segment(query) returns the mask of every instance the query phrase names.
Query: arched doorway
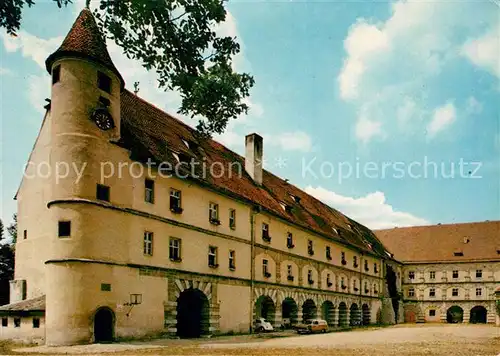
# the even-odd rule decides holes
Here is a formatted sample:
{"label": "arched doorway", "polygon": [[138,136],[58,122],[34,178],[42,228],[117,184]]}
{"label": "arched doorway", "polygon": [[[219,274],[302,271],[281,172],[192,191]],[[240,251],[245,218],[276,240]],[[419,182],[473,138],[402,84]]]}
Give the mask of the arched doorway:
{"label": "arched doorway", "polygon": [[294,325],[298,323],[298,307],[296,303],[293,298],[288,297],[283,300],[282,305],[282,313],[283,323],[285,327],[289,327]]}
{"label": "arched doorway", "polygon": [[369,325],[371,320],[371,313],[370,308],[367,304],[363,304],[362,307],[362,325]]}
{"label": "arched doorway", "polygon": [[347,326],[347,321],[348,315],[347,310],[347,306],[345,302],[341,302],[339,305],[339,324],[337,324],[341,327],[343,327]]}
{"label": "arched doorway", "polygon": [[470,323],[487,323],[487,309],[483,306],[476,306],[471,309],[470,314]]}
{"label": "arched doorway", "polygon": [[312,319],[315,319],[317,315],[317,308],[313,300],[311,299],[307,299],[304,303],[302,308],[303,316],[303,322],[306,322]]}
{"label": "arched doorway", "polygon": [[259,318],[264,318],[274,326],[275,322],[275,306],[273,300],[268,296],[261,295],[257,300],[255,306],[256,317]]}
{"label": "arched doorway", "polygon": [[182,338],[196,338],[209,333],[209,303],[205,294],[198,289],[190,288],[183,291],[177,299],[177,335]]}
{"label": "arched doorway", "polygon": [[356,303],[353,303],[350,308],[350,325],[353,326],[359,326],[361,323],[360,313],[359,308]]}
{"label": "arched doorway", "polygon": [[101,343],[112,342],[114,337],[114,327],[115,319],[114,312],[110,308],[106,307],[100,307],[96,312],[94,318],[94,342]]}
{"label": "arched doorway", "polygon": [[329,326],[334,326],[335,309],[333,303],[330,301],[324,301],[321,308],[322,314],[322,318],[327,322]]}
{"label": "arched doorway", "polygon": [[462,323],[463,321],[463,310],[461,307],[457,306],[451,306],[447,311],[447,322],[450,323]]}

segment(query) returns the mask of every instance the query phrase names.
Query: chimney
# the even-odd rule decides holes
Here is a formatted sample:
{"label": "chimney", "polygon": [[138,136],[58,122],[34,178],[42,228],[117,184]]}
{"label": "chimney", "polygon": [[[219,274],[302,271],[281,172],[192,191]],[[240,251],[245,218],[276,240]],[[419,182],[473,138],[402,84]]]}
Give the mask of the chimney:
{"label": "chimney", "polygon": [[263,138],[259,135],[255,133],[251,133],[245,137],[245,169],[246,171],[258,186],[262,185],[263,173],[262,167],[263,151]]}

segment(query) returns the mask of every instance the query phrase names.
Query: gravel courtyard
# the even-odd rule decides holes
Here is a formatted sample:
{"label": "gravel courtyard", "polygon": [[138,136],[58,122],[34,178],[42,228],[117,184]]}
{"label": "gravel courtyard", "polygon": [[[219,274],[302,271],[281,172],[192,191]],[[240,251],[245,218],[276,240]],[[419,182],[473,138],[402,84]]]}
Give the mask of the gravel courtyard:
{"label": "gravel courtyard", "polygon": [[67,354],[82,354],[93,355],[105,353],[124,355],[269,355],[299,355],[378,356],[397,355],[420,356],[439,355],[495,356],[500,355],[500,329],[492,326],[468,325],[399,325],[394,327],[372,328],[350,331],[298,336],[289,333],[287,337],[279,337],[273,338],[250,336],[219,337],[206,340],[157,340],[142,342],[50,348],[45,346],[18,350],[24,353]]}

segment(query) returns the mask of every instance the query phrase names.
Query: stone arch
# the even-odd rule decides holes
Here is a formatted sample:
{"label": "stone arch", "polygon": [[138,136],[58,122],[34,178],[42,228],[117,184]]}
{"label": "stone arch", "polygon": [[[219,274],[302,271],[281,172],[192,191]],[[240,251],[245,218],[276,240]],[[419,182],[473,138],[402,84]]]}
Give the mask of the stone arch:
{"label": "stone arch", "polygon": [[454,306],[449,307],[446,312],[446,319],[447,323],[461,323],[463,322],[463,318],[464,312],[463,308],[457,305],[452,305]]}
{"label": "stone arch", "polygon": [[362,305],[362,325],[369,325],[371,321],[371,311],[369,305],[365,303],[365,304]]}
{"label": "stone arch", "polygon": [[[310,265],[305,265],[302,269],[302,282],[303,286],[310,288],[317,288],[319,283],[318,278],[318,272],[316,268],[314,266]],[[311,271],[311,275],[312,279],[310,281],[309,278],[309,271]]]}
{"label": "stone arch", "polygon": [[487,308],[481,305],[477,305],[470,309],[470,318],[469,322],[474,324],[477,323],[487,323]]}
{"label": "stone arch", "polygon": [[255,318],[263,318],[270,322],[273,325],[275,325],[276,305],[272,298],[267,295],[262,295],[255,301]]}
{"label": "stone arch", "polygon": [[312,299],[309,299],[305,300],[302,306],[303,323],[304,322],[306,322],[317,317],[317,307],[315,301]]}
{"label": "stone arch", "polygon": [[184,338],[194,338],[209,334],[210,328],[210,310],[209,301],[207,297],[200,289],[194,288],[183,289],[177,300],[176,316],[177,326],[177,336]]}
{"label": "stone arch", "polygon": [[104,306],[98,308],[95,312],[93,318],[93,339],[95,343],[106,343],[114,341],[115,325],[115,314],[111,308]]}
{"label": "stone arch", "polygon": [[327,300],[325,300],[321,305],[321,313],[322,319],[323,319],[327,322],[329,326],[333,326],[335,322],[335,309],[334,305],[331,301]]}
{"label": "stone arch", "polygon": [[341,303],[340,301],[338,308],[339,318],[338,325],[341,327],[346,327],[348,323],[348,314],[347,305],[343,300]]}
{"label": "stone arch", "polygon": [[356,303],[352,303],[350,307],[350,325],[353,326],[359,326],[361,323],[361,314],[358,306]]}
{"label": "stone arch", "polygon": [[281,305],[282,311],[283,325],[286,327],[290,327],[298,323],[298,306],[296,302],[293,298],[289,297],[282,299]]}

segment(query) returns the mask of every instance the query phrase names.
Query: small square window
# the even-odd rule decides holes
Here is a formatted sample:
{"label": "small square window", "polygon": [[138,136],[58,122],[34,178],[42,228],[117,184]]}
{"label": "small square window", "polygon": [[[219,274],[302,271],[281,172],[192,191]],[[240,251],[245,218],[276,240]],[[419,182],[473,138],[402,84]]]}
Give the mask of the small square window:
{"label": "small square window", "polygon": [[2,327],[8,327],[8,319],[7,317],[3,317],[2,320]]}
{"label": "small square window", "polygon": [[98,70],[97,75],[98,88],[108,93],[111,93],[111,78],[105,74],[99,71]]}
{"label": "small square window", "polygon": [[459,271],[456,270],[452,272],[452,278],[456,279],[457,278],[459,277]]}
{"label": "small square window", "polygon": [[415,295],[415,290],[412,288],[411,287],[408,291],[408,296],[410,297],[414,297]]}
{"label": "small square window", "polygon": [[453,288],[452,291],[452,296],[457,297],[459,295],[458,288]]}
{"label": "small square window", "polygon": [[107,201],[109,202],[110,200],[110,187],[105,185],[97,184],[96,189],[96,197],[98,200]]}
{"label": "small square window", "polygon": [[234,209],[229,209],[229,227],[234,230],[236,227],[236,210]]}
{"label": "small square window", "polygon": [[58,236],[61,237],[70,237],[71,235],[71,222],[69,221],[59,221],[58,224]]}
{"label": "small square window", "polygon": [[411,280],[415,279],[415,272],[413,271],[409,271],[408,278]]}
{"label": "small square window", "polygon": [[169,245],[169,259],[175,262],[180,262],[181,260],[181,240],[177,238],[170,238]]}
{"label": "small square window", "polygon": [[476,288],[476,296],[482,296],[482,289],[480,288]]}
{"label": "small square window", "polygon": [[476,270],[476,278],[480,279],[481,277],[482,279],[482,270]]}
{"label": "small square window", "polygon": [[54,84],[60,81],[60,65],[56,65],[52,70],[52,84]]}
{"label": "small square window", "polygon": [[429,309],[429,316],[434,317],[436,315],[436,311],[435,309],[431,309],[430,311]]}
{"label": "small square window", "polygon": [[21,327],[21,318],[14,318],[14,327],[17,328]]}
{"label": "small square window", "polygon": [[434,280],[436,276],[436,272],[434,271],[430,271],[430,279]]}
{"label": "small square window", "polygon": [[146,179],[145,182],[145,201],[152,204],[154,203],[154,181],[150,179]]}
{"label": "small square window", "polygon": [[143,252],[145,255],[152,256],[153,252],[153,233],[151,232],[146,232],[148,231],[144,232],[143,245]]}
{"label": "small square window", "polygon": [[33,327],[34,328],[39,328],[40,326],[40,319],[38,318],[33,318],[33,322],[32,320],[33,324],[32,323]]}
{"label": "small square window", "polygon": [[435,288],[431,288],[429,291],[429,297],[435,297],[435,294],[436,296]]}
{"label": "small square window", "polygon": [[111,291],[111,284],[107,283],[101,283],[101,291]]}

